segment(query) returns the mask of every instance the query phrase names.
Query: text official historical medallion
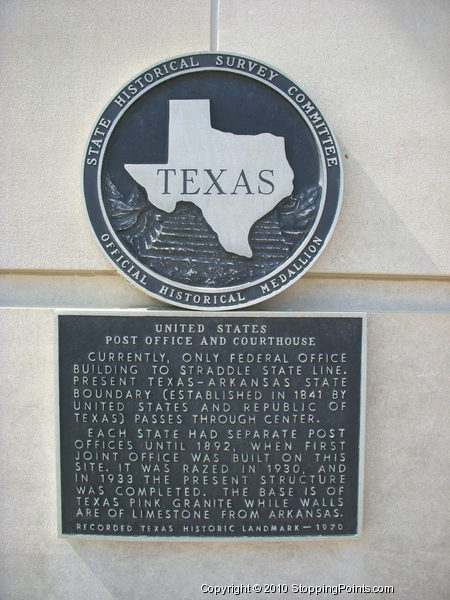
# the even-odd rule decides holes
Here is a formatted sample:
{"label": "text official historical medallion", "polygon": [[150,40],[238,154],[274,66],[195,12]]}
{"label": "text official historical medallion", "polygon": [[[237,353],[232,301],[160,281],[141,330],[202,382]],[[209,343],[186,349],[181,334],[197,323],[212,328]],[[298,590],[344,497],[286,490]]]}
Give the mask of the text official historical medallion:
{"label": "text official historical medallion", "polygon": [[84,162],[84,191],[89,218],[101,247],[118,270],[133,283],[150,294],[175,305],[207,310],[224,310],[251,305],[279,292],[302,276],[322,252],[333,230],[339,211],[342,194],[342,174],[339,152],[331,130],[318,108],[300,87],[274,68],[254,59],[223,53],[202,53],[173,58],[150,68],[129,82],[116,94],[95,125],[88,142]]}

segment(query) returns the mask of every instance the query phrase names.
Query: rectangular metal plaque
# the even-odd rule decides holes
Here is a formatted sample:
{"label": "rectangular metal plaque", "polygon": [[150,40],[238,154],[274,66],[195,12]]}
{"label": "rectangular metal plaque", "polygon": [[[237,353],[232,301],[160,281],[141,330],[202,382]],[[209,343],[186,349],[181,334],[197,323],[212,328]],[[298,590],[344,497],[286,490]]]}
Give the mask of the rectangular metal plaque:
{"label": "rectangular metal plaque", "polygon": [[126,311],[83,312],[57,314],[60,462],[60,530],[61,534],[158,539],[204,539],[243,538],[272,539],[355,536],[361,528],[365,362],[365,316],[360,314],[280,313],[214,313]]}

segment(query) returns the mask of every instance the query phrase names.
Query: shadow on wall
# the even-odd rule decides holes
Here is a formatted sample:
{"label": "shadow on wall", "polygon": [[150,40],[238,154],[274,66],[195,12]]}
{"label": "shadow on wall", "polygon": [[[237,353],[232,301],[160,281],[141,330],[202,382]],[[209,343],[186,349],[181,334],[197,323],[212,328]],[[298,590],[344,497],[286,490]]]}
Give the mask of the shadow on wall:
{"label": "shadow on wall", "polygon": [[[91,589],[97,589],[97,595],[90,595],[89,599],[146,600],[173,598],[184,600],[213,596],[201,592],[201,584],[224,585],[257,583],[280,582],[297,582],[317,579],[317,568],[327,574],[328,583],[339,582],[341,578],[341,561],[336,559],[336,555],[352,564],[355,580],[364,567],[364,561],[359,554],[362,550],[362,540],[335,540],[331,542],[320,541],[292,543],[268,542],[259,543],[233,542],[182,542],[103,542],[70,540],[69,545],[92,574]],[[229,598],[232,594],[221,596]]]}
{"label": "shadow on wall", "polygon": [[[341,212],[334,232],[322,255],[314,266],[316,272],[395,274],[435,274],[439,272],[439,267],[431,258],[427,250],[411,232],[409,223],[402,219],[363,168],[347,150],[342,150],[342,159],[344,174],[344,191]],[[411,211],[412,220],[415,216],[414,206]],[[412,264],[417,265],[415,269],[410,268]]]}

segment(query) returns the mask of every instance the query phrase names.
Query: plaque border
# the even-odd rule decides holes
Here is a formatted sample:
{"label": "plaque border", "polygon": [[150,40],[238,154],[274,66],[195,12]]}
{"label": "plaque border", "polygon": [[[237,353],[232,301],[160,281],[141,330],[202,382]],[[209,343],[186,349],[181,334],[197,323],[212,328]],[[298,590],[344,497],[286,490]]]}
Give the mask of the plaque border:
{"label": "plaque border", "polygon": [[367,312],[294,312],[272,311],[234,311],[227,313],[226,317],[271,318],[283,317],[288,318],[360,318],[362,327],[361,348],[360,411],[360,423],[358,457],[357,527],[355,534],[287,536],[200,536],[140,536],[62,533],[61,468],[59,381],[59,316],[139,316],[166,317],[183,316],[200,319],[225,316],[222,311],[210,311],[206,312],[171,309],[167,310],[139,309],[81,309],[63,309],[54,311],[54,330],[55,392],[54,396],[55,406],[56,477],[57,538],[61,539],[90,540],[116,542],[153,542],[174,543],[183,542],[256,543],[282,542],[287,543],[298,542],[343,540],[348,539],[353,540],[362,538],[364,486],[365,447],[366,393],[367,367]]}

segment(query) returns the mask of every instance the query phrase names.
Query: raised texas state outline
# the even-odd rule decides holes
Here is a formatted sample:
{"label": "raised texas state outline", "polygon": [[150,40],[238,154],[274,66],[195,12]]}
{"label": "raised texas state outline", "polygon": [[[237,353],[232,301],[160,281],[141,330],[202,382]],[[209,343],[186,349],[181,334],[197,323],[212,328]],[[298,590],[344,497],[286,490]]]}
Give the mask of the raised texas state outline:
{"label": "raised texas state outline", "polygon": [[284,138],[268,133],[252,135],[239,135],[212,129],[210,119],[210,101],[206,99],[194,100],[169,100],[169,113],[168,163],[164,164],[124,164],[125,168],[138,184],[144,187],[151,203],[159,209],[171,213],[179,201],[189,201],[200,208],[206,221],[217,234],[220,243],[226,251],[249,257],[253,256],[249,241],[249,232],[254,223],[270,211],[284,198],[292,194],[294,174],[286,158]]}

